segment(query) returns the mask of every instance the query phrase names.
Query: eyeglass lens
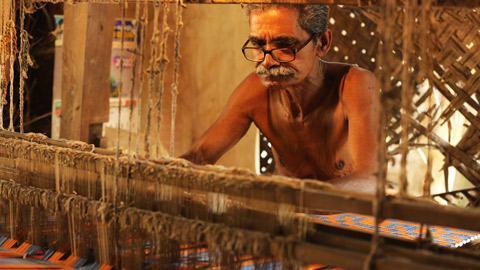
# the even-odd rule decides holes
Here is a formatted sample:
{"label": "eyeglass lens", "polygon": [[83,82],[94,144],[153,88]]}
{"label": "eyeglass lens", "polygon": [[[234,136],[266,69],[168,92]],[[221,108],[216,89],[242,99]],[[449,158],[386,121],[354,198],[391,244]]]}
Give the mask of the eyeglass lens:
{"label": "eyeglass lens", "polygon": [[[294,60],[295,56],[293,50],[289,48],[279,48],[277,49],[273,49],[270,53],[275,60],[283,62],[284,61],[290,61]],[[264,60],[265,55],[264,51],[260,48],[244,48],[244,53],[247,59],[249,60],[256,61],[260,62]]]}

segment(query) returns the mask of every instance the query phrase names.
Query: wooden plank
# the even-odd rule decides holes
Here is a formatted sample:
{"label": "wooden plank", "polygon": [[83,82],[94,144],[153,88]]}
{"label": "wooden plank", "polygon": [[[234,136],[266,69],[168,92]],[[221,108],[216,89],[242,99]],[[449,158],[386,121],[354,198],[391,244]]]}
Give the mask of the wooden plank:
{"label": "wooden plank", "polygon": [[98,124],[108,121],[110,88],[109,89],[110,62],[116,9],[118,5],[113,6],[98,4],[79,3],[75,5],[65,4],[64,35],[62,82],[62,104],[60,136],[63,138],[88,142],[91,125]]}
{"label": "wooden plank", "polygon": [[[4,19],[4,23],[8,23],[7,22],[11,16],[10,12],[13,0],[4,0],[2,4],[2,9],[0,9],[0,17]],[[2,24],[2,29],[0,29],[0,33],[4,33],[2,32],[6,30],[4,29]]]}
{"label": "wooden plank", "polygon": [[188,0],[184,3],[203,3],[212,4],[210,3],[217,4],[229,4],[233,3],[238,4],[246,4],[253,3],[272,4],[270,3],[279,4],[286,3],[301,4],[329,4],[327,5],[336,4],[342,5],[363,6],[374,5],[379,1],[377,0],[319,0],[244,0],[246,1],[238,0]]}
{"label": "wooden plank", "polygon": [[[379,6],[384,4],[385,0],[186,0],[185,3],[240,3],[244,4],[253,3],[278,3],[319,4],[330,4],[347,5],[368,7],[369,6]],[[458,7],[476,7],[480,6],[480,0],[432,0],[432,6]],[[404,6],[406,2],[405,0],[397,0],[397,6]]]}
{"label": "wooden plank", "polygon": [[[184,0],[183,3],[190,4],[247,4],[251,3],[260,4],[278,4],[282,3],[305,4],[322,4],[331,5],[335,4],[340,5],[345,5],[362,7],[381,6],[384,2],[384,0]],[[432,0],[432,6],[443,7],[448,7],[469,8],[480,7],[480,0]],[[122,2],[119,0],[75,0],[67,2],[80,3],[109,3],[113,4]],[[402,0],[397,0],[397,6],[404,6],[406,1]],[[139,0],[144,3],[146,2],[151,3],[155,0]],[[173,3],[177,0],[165,0],[160,2],[166,2],[168,1]],[[52,0],[55,2],[66,2],[68,1],[56,0]],[[41,0],[33,0],[33,2],[44,2]],[[127,0],[127,2],[137,2],[134,0]]]}

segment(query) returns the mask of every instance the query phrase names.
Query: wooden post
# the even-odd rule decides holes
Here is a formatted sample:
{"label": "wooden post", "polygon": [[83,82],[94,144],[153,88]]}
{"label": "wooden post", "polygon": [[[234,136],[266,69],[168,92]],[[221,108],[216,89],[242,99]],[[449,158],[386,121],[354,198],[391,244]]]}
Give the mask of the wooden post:
{"label": "wooden post", "polygon": [[76,140],[92,143],[95,136],[91,136],[101,128],[102,123],[108,121],[110,88],[109,83],[112,44],[116,12],[118,5],[87,3],[78,3],[73,5],[65,3],[64,12],[64,38],[62,80],[62,100],[60,136],[65,139]]}
{"label": "wooden post", "polygon": [[[1,9],[0,7],[0,21],[2,17],[3,19],[3,23],[6,23],[10,18],[10,12],[12,4],[12,0],[5,0],[2,5],[3,5]],[[3,33],[4,29],[3,30],[4,25],[1,25],[2,29],[0,29],[0,33]]]}

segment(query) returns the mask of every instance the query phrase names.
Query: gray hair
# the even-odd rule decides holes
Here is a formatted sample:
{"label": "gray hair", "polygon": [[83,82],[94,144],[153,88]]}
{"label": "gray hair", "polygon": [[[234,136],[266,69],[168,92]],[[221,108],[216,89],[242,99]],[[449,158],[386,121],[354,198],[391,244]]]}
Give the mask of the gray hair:
{"label": "gray hair", "polygon": [[328,25],[329,7],[325,5],[313,5],[291,4],[249,4],[244,6],[247,16],[250,17],[251,12],[268,10],[274,8],[294,8],[298,10],[299,14],[298,21],[300,26],[308,33],[313,36],[318,36],[324,32],[327,29]]}

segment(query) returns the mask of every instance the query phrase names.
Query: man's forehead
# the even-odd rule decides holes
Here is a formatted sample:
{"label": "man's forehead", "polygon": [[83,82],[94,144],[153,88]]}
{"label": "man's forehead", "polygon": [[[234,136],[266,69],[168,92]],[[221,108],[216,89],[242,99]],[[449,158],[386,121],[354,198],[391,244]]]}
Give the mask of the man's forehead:
{"label": "man's forehead", "polygon": [[279,8],[271,8],[264,10],[252,11],[250,15],[250,37],[265,38],[266,35],[269,38],[285,38],[287,37],[300,38],[306,33],[300,26],[298,22],[298,17],[299,13],[297,9],[289,9],[281,7]]}
{"label": "man's forehead", "polygon": [[[269,38],[269,42],[277,44],[282,44],[286,46],[290,46],[294,45],[300,41],[300,39],[296,37],[288,36],[271,36],[273,37]],[[250,41],[254,43],[255,44],[265,44],[266,42],[266,38],[262,36],[258,36],[250,35],[249,37]]]}

